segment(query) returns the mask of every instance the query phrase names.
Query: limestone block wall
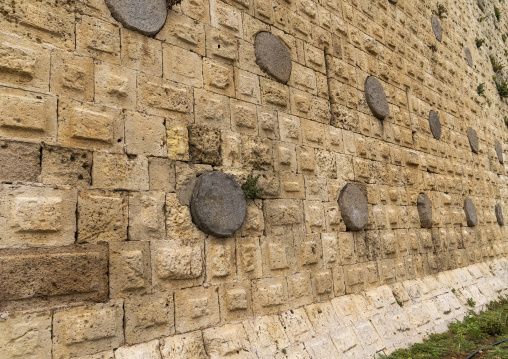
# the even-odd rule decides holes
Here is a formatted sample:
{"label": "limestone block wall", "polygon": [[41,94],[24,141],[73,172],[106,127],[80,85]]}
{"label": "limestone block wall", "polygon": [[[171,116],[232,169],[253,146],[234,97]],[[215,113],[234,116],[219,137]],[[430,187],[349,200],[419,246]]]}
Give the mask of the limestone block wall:
{"label": "limestone block wall", "polygon": [[[496,0],[421,1],[413,0],[184,0],[170,8],[164,21],[165,1],[133,1],[130,15],[118,0],[12,0],[0,2],[0,320],[0,358],[116,358],[366,358],[417,341],[429,330],[443,330],[447,322],[466,313],[468,297],[482,305],[508,292],[508,237],[502,214],[508,212],[508,180],[504,158],[508,134],[508,105],[497,91],[508,78],[505,69],[508,5]],[[240,185],[252,174],[262,189],[258,199],[247,201],[244,224],[225,239],[203,232],[191,215],[193,189],[200,176],[211,171],[225,172]],[[228,199],[227,193],[216,191],[213,203]]]}

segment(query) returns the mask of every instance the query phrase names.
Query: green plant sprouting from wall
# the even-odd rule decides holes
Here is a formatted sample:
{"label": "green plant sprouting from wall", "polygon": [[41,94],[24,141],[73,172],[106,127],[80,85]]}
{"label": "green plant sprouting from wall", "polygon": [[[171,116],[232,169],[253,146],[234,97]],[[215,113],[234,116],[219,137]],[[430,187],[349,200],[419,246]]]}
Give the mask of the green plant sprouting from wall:
{"label": "green plant sprouting from wall", "polygon": [[501,10],[497,7],[495,5],[494,9],[494,13],[497,20],[500,21],[501,15]]}
{"label": "green plant sprouting from wall", "polygon": [[252,200],[256,199],[261,198],[259,195],[262,190],[263,192],[263,188],[257,186],[257,183],[259,179],[260,175],[258,175],[255,177],[251,174],[249,174],[246,180],[246,181],[241,187],[244,192],[245,199],[248,200]]}
{"label": "green plant sprouting from wall", "polygon": [[483,39],[476,38],[475,43],[476,43],[476,47],[479,48],[484,44],[485,40],[486,39],[481,38]]}
{"label": "green plant sprouting from wall", "polygon": [[504,67],[505,66],[500,63],[499,63],[493,55],[491,55],[489,56],[494,72],[497,72],[503,69]]}
{"label": "green plant sprouting from wall", "polygon": [[478,95],[483,96],[485,93],[485,89],[484,87],[485,83],[480,83],[477,88],[477,91]]}
{"label": "green plant sprouting from wall", "polygon": [[437,5],[437,12],[439,17],[442,17],[446,12],[447,14],[447,10],[446,8],[443,4],[439,3]]}

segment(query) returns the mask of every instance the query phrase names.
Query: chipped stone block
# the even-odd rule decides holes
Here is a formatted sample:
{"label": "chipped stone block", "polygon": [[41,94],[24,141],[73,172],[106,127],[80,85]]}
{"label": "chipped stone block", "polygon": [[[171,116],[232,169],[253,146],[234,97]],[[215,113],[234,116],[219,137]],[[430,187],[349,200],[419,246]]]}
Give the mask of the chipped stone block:
{"label": "chipped stone block", "polygon": [[299,308],[297,309],[283,312],[280,316],[281,322],[284,326],[286,334],[291,343],[297,344],[309,339],[315,335],[315,332],[303,308]]}
{"label": "chipped stone block", "polygon": [[211,165],[218,166],[222,164],[222,160],[220,152],[220,146],[221,140],[220,131],[215,129],[194,125],[189,127],[189,154],[192,161],[196,163],[210,164]]}
{"label": "chipped stone block", "polygon": [[313,357],[320,358],[331,358],[340,357],[338,352],[330,338],[327,334],[322,334],[318,336],[305,342],[305,346],[307,350]]}
{"label": "chipped stone block", "polygon": [[253,304],[255,313],[256,315],[273,313],[278,312],[283,309],[288,305],[287,300],[288,299],[287,292],[287,285],[284,279],[278,278],[267,278],[263,279],[257,280],[253,283],[253,295],[256,299]]}
{"label": "chipped stone block", "polygon": [[272,141],[267,138],[254,137],[245,135],[242,135],[242,154],[244,162],[248,165],[255,169],[260,170],[267,170],[271,168],[273,160],[272,147]]}
{"label": "chipped stone block", "polygon": [[116,64],[120,64],[120,30],[118,26],[108,22],[95,18],[87,16],[82,16],[80,20],[76,24],[76,47],[78,51],[86,54],[94,58]]}
{"label": "chipped stone block", "polygon": [[279,110],[283,110],[289,107],[289,91],[287,86],[281,84],[271,80],[263,78],[260,78],[261,88],[261,96],[263,105],[269,106]]}
{"label": "chipped stone block", "polygon": [[145,190],[149,190],[148,165],[148,159],[144,156],[130,157],[126,155],[118,154],[112,154],[101,152],[94,152],[94,164],[92,170],[93,186],[101,188],[110,189]]}
{"label": "chipped stone block", "polygon": [[218,328],[211,328],[203,331],[203,337],[206,351],[210,359],[227,357],[229,356],[233,356],[241,358],[257,358],[255,352],[252,352],[251,346],[248,339],[242,324],[228,324]]}
{"label": "chipped stone block", "polygon": [[161,42],[133,31],[123,28],[121,30],[121,62],[122,66],[149,73],[156,76],[162,76],[162,49]]}
{"label": "chipped stone block", "polygon": [[137,112],[127,112],[125,119],[125,134],[126,152],[129,154],[139,154],[165,157],[168,152],[166,145],[166,134],[165,119],[161,117],[143,115]]}
{"label": "chipped stone block", "polygon": [[120,347],[115,352],[115,359],[133,359],[137,358],[150,359],[161,359],[159,348],[159,340],[152,340],[152,341],[145,343],[138,344],[130,346]]}
{"label": "chipped stone block", "polygon": [[251,286],[249,281],[243,281],[245,282],[224,283],[219,290],[219,300],[220,304],[222,321],[229,322],[234,320],[243,319],[252,316],[253,312],[252,303]]}
{"label": "chipped stone block", "polygon": [[39,144],[28,143],[2,140],[0,143],[0,161],[1,165],[0,170],[0,181],[7,182],[14,182],[18,181],[27,182],[35,182],[39,181],[41,172],[41,153]]}
{"label": "chipped stone block", "polygon": [[51,69],[51,91],[56,94],[84,101],[92,101],[94,94],[94,66],[92,58],[76,56],[64,51],[54,51]]}
{"label": "chipped stone block", "polygon": [[164,77],[172,81],[195,87],[203,87],[203,61],[199,55],[191,51],[175,46],[163,44],[164,68]]}
{"label": "chipped stone block", "polygon": [[149,242],[133,241],[127,242],[114,242],[110,243],[110,257],[109,264],[110,286],[110,293],[111,297],[122,297],[134,294],[142,293],[150,290],[151,279],[149,246]]}
{"label": "chipped stone block", "polygon": [[125,342],[130,344],[143,342],[164,336],[168,336],[174,333],[174,309],[173,296],[169,293],[157,293],[136,297],[132,297],[125,300],[124,308],[125,310]]}
{"label": "chipped stone block", "polygon": [[202,56],[205,56],[205,25],[194,20],[186,16],[169,10],[165,25],[156,36],[156,38],[185,49],[190,50]]}
{"label": "chipped stone block", "polygon": [[42,182],[47,184],[66,185],[77,187],[89,187],[91,183],[92,155],[91,151],[52,146],[44,146],[42,153]]}
{"label": "chipped stone block", "polygon": [[208,355],[206,353],[203,341],[203,337],[201,331],[196,331],[173,336],[162,339],[160,348],[163,359],[185,359],[189,358],[204,359],[208,359]]}
{"label": "chipped stone block", "polygon": [[203,75],[204,85],[205,89],[214,92],[231,97],[235,95],[235,89],[233,75],[233,70],[232,66],[227,65],[220,62],[205,58],[203,61]]}
{"label": "chipped stone block", "polygon": [[127,68],[106,63],[99,63],[94,65],[95,83],[95,91],[94,95],[95,101],[108,105],[118,107],[134,110],[136,106],[136,72]]}
{"label": "chipped stone block", "polygon": [[129,240],[161,240],[165,239],[165,217],[164,213],[165,199],[165,194],[162,192],[143,192],[141,193],[131,193],[129,197]]}
{"label": "chipped stone block", "polygon": [[236,274],[235,257],[235,238],[222,239],[208,238],[205,246],[206,248],[206,253],[207,277],[211,283],[223,282],[229,280],[232,275]]}
{"label": "chipped stone block", "polygon": [[149,183],[150,191],[175,192],[175,182],[176,182],[174,161],[166,158],[150,157],[148,158],[149,164]]}
{"label": "chipped stone block", "polygon": [[61,310],[56,312],[53,317],[53,358],[63,358],[79,356],[98,353],[110,349],[120,347],[124,343],[123,326],[123,309],[121,300],[115,300],[105,304],[97,304],[93,306],[78,307]]}
{"label": "chipped stone block", "polygon": [[243,133],[253,135],[258,135],[258,121],[257,117],[256,106],[252,104],[231,99],[231,117],[232,129],[239,133]]}
{"label": "chipped stone block", "polygon": [[175,324],[177,332],[185,332],[208,327],[215,325],[220,321],[219,313],[218,288],[211,286],[207,288],[198,287],[180,290],[175,292]]}
{"label": "chipped stone block", "polygon": [[238,239],[236,248],[237,254],[237,260],[238,276],[241,278],[246,278],[250,279],[255,278],[260,278],[262,275],[261,250],[259,242],[259,238],[255,237],[244,237]]}
{"label": "chipped stone block", "polygon": [[225,130],[230,128],[230,112],[229,99],[225,96],[204,90],[195,90],[195,114],[196,124],[197,124],[212,128]]}
{"label": "chipped stone block", "polygon": [[236,97],[241,100],[246,101],[253,103],[259,104],[261,100],[259,80],[256,75],[246,71],[244,71],[236,67],[234,68],[235,74],[234,78],[235,82]]}
{"label": "chipped stone block", "polygon": [[77,239],[78,243],[89,242],[98,242],[105,241],[109,242],[116,241],[123,241],[127,240],[128,213],[128,202],[126,197],[123,193],[98,190],[84,190],[79,193],[78,200],[78,228]]}
{"label": "chipped stone block", "polygon": [[292,274],[287,277],[288,295],[289,303],[291,303],[291,307],[293,307],[310,304],[313,300],[312,289],[312,285],[310,275],[310,273],[306,272],[302,272],[300,273]]}
{"label": "chipped stone block", "polygon": [[247,210],[245,219],[244,223],[241,228],[241,233],[242,237],[260,236],[263,235],[264,229],[264,218],[262,209],[260,201],[253,200],[255,201],[247,201]]}
{"label": "chipped stone block", "polygon": [[238,55],[237,47],[237,38],[219,29],[215,29],[211,27],[206,27],[206,51],[207,57],[215,58],[218,60],[226,62],[233,62],[237,59]]}
{"label": "chipped stone block", "polygon": [[268,315],[259,317],[245,321],[243,324],[249,340],[251,344],[256,350],[259,357],[273,357],[276,352],[280,352],[284,348],[290,346],[290,342],[277,315]]}

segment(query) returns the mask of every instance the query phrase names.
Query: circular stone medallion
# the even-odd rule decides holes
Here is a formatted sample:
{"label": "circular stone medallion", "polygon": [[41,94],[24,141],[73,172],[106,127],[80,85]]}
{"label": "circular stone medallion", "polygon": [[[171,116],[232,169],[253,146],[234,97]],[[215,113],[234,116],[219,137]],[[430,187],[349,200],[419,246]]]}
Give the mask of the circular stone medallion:
{"label": "circular stone medallion", "polygon": [[471,53],[469,49],[469,48],[466,47],[464,50],[467,62],[469,67],[472,67],[473,61]]}
{"label": "circular stone medallion", "polygon": [[432,206],[431,202],[429,198],[426,194],[420,193],[417,199],[417,208],[422,228],[431,228],[433,224],[432,213]]}
{"label": "circular stone medallion", "polygon": [[501,205],[500,204],[496,204],[495,207],[495,213],[497,221],[500,226],[503,226],[504,224],[504,219]]}
{"label": "circular stone medallion", "polygon": [[470,127],[467,130],[467,134],[470,146],[472,151],[477,154],[479,150],[479,144],[477,136],[476,131]]}
{"label": "circular stone medallion", "polygon": [[368,220],[368,203],[365,195],[357,185],[349,183],[341,191],[339,196],[338,203],[342,217],[346,225],[347,229],[354,231],[358,231],[364,228]]}
{"label": "circular stone medallion", "polygon": [[167,5],[166,0],[105,0],[106,3],[113,17],[118,21],[126,28],[137,31],[147,36],[156,35],[164,25],[167,17]]}
{"label": "circular stone medallion", "polygon": [[439,21],[436,16],[432,16],[431,21],[431,25],[436,38],[440,43],[442,40],[442,29]]}
{"label": "circular stone medallion", "polygon": [[245,219],[246,213],[246,202],[243,191],[236,181],[231,176],[219,171],[213,171],[202,175],[198,178],[191,197],[190,207],[193,220],[201,230],[208,234],[218,237],[226,237],[230,236],[241,227]]}
{"label": "circular stone medallion", "polygon": [[389,116],[389,107],[384,89],[380,81],[374,77],[370,76],[366,80],[364,86],[365,94],[367,103],[374,116],[381,120]]}
{"label": "circular stone medallion", "polygon": [[497,139],[495,142],[495,151],[497,155],[499,161],[502,165],[504,163],[503,154],[503,152],[501,144]]}
{"label": "circular stone medallion", "polygon": [[466,198],[464,201],[464,210],[466,217],[467,224],[469,227],[473,227],[477,225],[478,223],[477,213],[476,208],[474,204],[470,198]]}
{"label": "circular stone medallion", "polygon": [[435,139],[439,140],[441,136],[441,126],[439,116],[436,111],[430,110],[429,117],[428,122],[429,120],[429,123],[430,129]]}
{"label": "circular stone medallion", "polygon": [[291,75],[292,65],[290,54],[288,49],[284,42],[279,37],[267,32],[259,32],[255,38],[255,52],[256,62],[261,69],[273,77],[278,81],[282,83],[287,83]]}

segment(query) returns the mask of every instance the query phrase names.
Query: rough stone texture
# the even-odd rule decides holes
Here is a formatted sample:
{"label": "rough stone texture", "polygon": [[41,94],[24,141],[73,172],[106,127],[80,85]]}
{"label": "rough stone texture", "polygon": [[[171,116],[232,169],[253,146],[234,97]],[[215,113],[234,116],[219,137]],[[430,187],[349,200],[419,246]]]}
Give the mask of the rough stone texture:
{"label": "rough stone texture", "polygon": [[432,214],[432,204],[429,198],[426,194],[422,193],[418,195],[417,202],[417,206],[420,222],[422,228],[432,228],[433,223]]}
{"label": "rough stone texture", "polygon": [[0,143],[0,181],[7,182],[23,181],[24,182],[35,182],[39,180],[41,169],[41,161],[40,144],[28,143],[2,140]]}
{"label": "rough stone texture", "polygon": [[479,143],[477,135],[475,130],[470,127],[468,127],[467,132],[468,139],[471,149],[474,153],[478,153],[479,149]]}
{"label": "rough stone texture", "polygon": [[497,157],[500,163],[503,164],[504,162],[503,153],[503,149],[501,143],[497,140],[496,139],[494,148],[497,155]]}
{"label": "rough stone texture", "polygon": [[434,33],[436,39],[440,42],[442,41],[442,30],[441,25],[437,17],[433,15],[431,19],[431,23],[432,29]]}
{"label": "rough stone texture", "polygon": [[166,0],[153,0],[149,1],[131,0],[105,0],[106,3],[111,12],[112,16],[124,26],[129,29],[135,30],[145,35],[151,36],[156,34],[164,26],[167,15],[167,7]]}
{"label": "rough stone texture", "polygon": [[91,183],[92,153],[91,151],[52,146],[44,146],[42,153],[42,182],[47,184],[66,185],[77,187],[89,187]]}
{"label": "rough stone texture", "polygon": [[440,121],[439,116],[434,110],[430,110],[428,120],[430,129],[432,134],[435,139],[439,140],[441,137],[441,125]]}
{"label": "rough stone texture", "polygon": [[477,213],[476,208],[473,202],[470,198],[466,198],[464,201],[464,207],[463,207],[466,217],[467,224],[469,227],[473,227],[477,225],[478,223]]}
{"label": "rough stone texture", "polygon": [[145,241],[129,241],[127,242],[114,242],[110,243],[109,274],[110,281],[109,285],[110,291],[110,297],[114,298],[119,297],[124,297],[135,294],[141,294],[150,290],[151,286],[150,254],[149,249],[149,243]]}
{"label": "rough stone texture", "polygon": [[499,225],[502,226],[504,225],[504,219],[501,205],[500,204],[496,204],[495,207],[495,211],[496,219]]}
{"label": "rough stone texture", "polygon": [[139,193],[132,193],[129,197],[129,225],[128,230],[129,240],[133,241],[140,240],[148,241],[153,240],[164,240],[166,237],[164,209],[165,203],[165,194],[162,192],[141,192]]}
{"label": "rough stone texture", "polygon": [[467,46],[464,50],[465,56],[469,67],[472,67],[473,63],[472,54],[471,56],[471,52]]}
{"label": "rough stone texture", "polygon": [[342,217],[346,225],[347,229],[354,231],[358,231],[364,228],[367,223],[368,217],[369,216],[368,209],[367,198],[357,185],[349,183],[341,191],[338,200],[338,202]]}
{"label": "rough stone texture", "polygon": [[242,225],[245,219],[246,213],[246,202],[243,191],[235,180],[230,176],[218,171],[213,171],[200,176],[197,181],[192,194],[191,203],[191,212],[193,220],[205,233],[220,237],[228,237],[238,230]]}
{"label": "rough stone texture", "polygon": [[286,84],[290,79],[292,68],[291,56],[286,45],[282,39],[277,36],[267,32],[259,32],[255,38],[255,54],[256,62],[261,68],[265,72],[272,76],[278,81]]}
{"label": "rough stone texture", "polygon": [[108,248],[103,244],[89,244],[89,245],[54,248],[12,249],[5,249],[0,252],[0,262],[3,273],[14,273],[4,277],[0,284],[0,299],[3,309],[26,309],[36,306],[45,307],[83,301],[102,301],[107,299],[108,293]]}
{"label": "rough stone texture", "polygon": [[115,351],[115,359],[161,359],[159,348],[159,340],[154,340],[149,342],[130,346],[126,347],[122,347]]}
{"label": "rough stone texture", "polygon": [[385,92],[381,83],[378,79],[370,75],[365,81],[364,88],[366,100],[369,107],[373,114],[379,119],[383,119],[389,116],[389,107]]}
{"label": "rough stone texture", "polygon": [[218,130],[201,126],[194,125],[189,127],[188,137],[189,149],[189,153],[190,157],[193,162],[213,165],[217,166],[222,164],[222,158],[220,154],[221,132]]}

